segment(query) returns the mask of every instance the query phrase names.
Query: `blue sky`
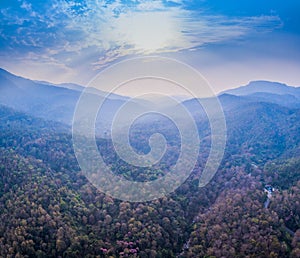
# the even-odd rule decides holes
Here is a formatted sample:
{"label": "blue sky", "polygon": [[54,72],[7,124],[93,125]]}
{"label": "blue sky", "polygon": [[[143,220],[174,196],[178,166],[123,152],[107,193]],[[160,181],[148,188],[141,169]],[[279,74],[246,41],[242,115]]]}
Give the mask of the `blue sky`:
{"label": "blue sky", "polygon": [[216,92],[246,84],[251,80],[261,79],[281,82],[300,87],[300,0],[251,0],[206,0],[189,1],[179,0],[156,0],[152,1],[142,0],[58,0],[54,1],[24,0],[0,0],[1,25],[0,30],[0,66],[12,72],[28,78],[48,81],[56,83],[65,82],[74,82],[84,85],[101,70],[111,64],[127,58],[144,55],[160,55],[177,59],[193,66],[209,81]]}

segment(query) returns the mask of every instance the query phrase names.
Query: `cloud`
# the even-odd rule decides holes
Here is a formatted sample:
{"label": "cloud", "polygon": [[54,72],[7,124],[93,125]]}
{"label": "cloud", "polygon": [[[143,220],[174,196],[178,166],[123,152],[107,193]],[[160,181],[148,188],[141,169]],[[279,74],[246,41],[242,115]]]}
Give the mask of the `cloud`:
{"label": "cloud", "polygon": [[[181,0],[166,1],[160,0],[117,0],[113,1],[95,0],[80,1],[76,0],[67,0],[46,1],[42,3],[38,1],[19,1],[19,7],[12,8],[8,7],[1,9],[2,36],[1,43],[7,47],[0,50],[2,55],[11,55],[10,50],[24,58],[32,59],[32,52],[51,63],[75,64],[71,59],[77,60],[77,56],[91,55],[91,51],[97,56],[97,60],[93,57],[93,64],[97,69],[126,56],[155,54],[173,52],[198,48],[207,44],[233,40],[259,32],[265,32],[281,26],[281,21],[278,16],[230,17],[222,15],[209,15],[202,11],[188,10]],[[68,56],[68,60],[63,60],[62,56]]]}
{"label": "cloud", "polygon": [[69,15],[69,28],[78,28],[79,31],[85,32],[86,38],[86,42],[80,42],[80,46],[93,46],[99,49],[99,61],[94,64],[100,67],[120,58],[129,55],[137,55],[154,54],[168,52],[173,52],[200,47],[206,44],[236,39],[253,33],[264,32],[278,27],[282,24],[278,16],[239,17],[233,18],[220,15],[208,15],[203,12],[197,12],[185,9],[181,1],[172,1],[175,5],[167,6],[171,1],[166,2],[157,0],[159,1],[130,1],[125,5],[122,1],[118,1],[108,4],[104,1],[98,1],[96,6],[90,2],[86,2],[84,9],[84,16],[81,12],[83,7],[71,1],[64,5],[63,12]]}
{"label": "cloud", "polygon": [[164,10],[130,11],[111,18],[106,21],[108,30],[102,30],[102,38],[107,46],[105,55],[101,57],[98,64],[102,65],[123,55],[133,54],[148,54],[170,52],[198,48],[206,44],[226,41],[236,39],[250,35],[254,33],[270,31],[281,26],[281,20],[276,16],[270,16],[229,18],[225,16],[217,15],[207,15],[186,10],[179,7],[173,7]]}

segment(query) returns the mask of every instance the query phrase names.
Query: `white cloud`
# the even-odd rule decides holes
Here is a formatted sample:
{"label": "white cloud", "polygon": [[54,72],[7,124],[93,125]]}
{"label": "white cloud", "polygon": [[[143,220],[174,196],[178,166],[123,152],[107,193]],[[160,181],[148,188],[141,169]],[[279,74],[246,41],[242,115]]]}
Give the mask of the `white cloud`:
{"label": "white cloud", "polygon": [[142,11],[147,11],[160,10],[164,9],[164,6],[162,2],[158,0],[159,1],[155,0],[157,1],[140,1],[140,2],[137,6],[137,10]]}
{"label": "white cloud", "polygon": [[30,3],[25,2],[27,1],[23,1],[20,7],[28,12],[30,17],[36,17],[38,16],[37,12],[33,11],[32,6],[32,4]]}
{"label": "white cloud", "polygon": [[[85,9],[85,15],[74,14],[74,11],[70,11],[75,4],[72,1],[65,5],[64,12],[70,17],[69,21],[68,28],[76,28],[86,35],[86,41],[78,43],[77,47],[84,47],[93,46],[99,49],[99,61],[97,65],[101,66],[127,55],[136,55],[169,52],[196,48],[208,43],[219,42],[235,39],[259,31],[264,31],[278,27],[281,23],[279,18],[275,16],[244,17],[230,18],[225,16],[211,15],[206,15],[202,13],[186,10],[180,5],[165,7],[163,1],[135,1],[135,4],[129,7],[120,1],[116,1],[111,4],[107,4],[103,1],[98,1],[96,6],[91,2],[87,2]],[[180,4],[182,1],[171,1]]]}
{"label": "white cloud", "polygon": [[[178,51],[200,47],[208,43],[219,42],[236,39],[259,31],[265,31],[269,29],[273,29],[280,25],[280,20],[277,16],[247,17],[231,19],[224,16],[210,16],[198,14],[177,7],[173,7],[164,10],[142,11],[131,11],[121,14],[117,17],[112,17],[103,24],[107,29],[103,29],[99,34],[105,46],[106,54],[105,62],[113,61],[120,56],[130,54],[147,54]],[[103,65],[103,56],[99,62]]]}
{"label": "white cloud", "polygon": [[[48,55],[51,62],[59,56],[66,52],[73,53],[74,57],[85,50],[92,48],[99,58],[98,62],[94,62],[96,69],[116,60],[129,55],[142,55],[172,52],[197,48],[206,44],[236,39],[250,34],[257,31],[264,31],[275,28],[281,24],[280,19],[276,16],[243,17],[231,18],[224,16],[207,14],[184,9],[181,0],[166,1],[158,0],[133,0],[124,5],[124,1],[118,0],[108,3],[104,0],[89,0],[81,1],[71,0],[67,1],[58,0],[39,12],[28,2],[23,1],[20,6],[28,13],[19,19],[14,19],[12,15],[6,13],[7,23],[12,24],[14,21],[21,26],[26,20],[31,22],[30,27],[20,28],[16,35],[11,36],[16,44],[35,47],[44,50],[43,56]],[[173,4],[168,6],[168,2]]]}

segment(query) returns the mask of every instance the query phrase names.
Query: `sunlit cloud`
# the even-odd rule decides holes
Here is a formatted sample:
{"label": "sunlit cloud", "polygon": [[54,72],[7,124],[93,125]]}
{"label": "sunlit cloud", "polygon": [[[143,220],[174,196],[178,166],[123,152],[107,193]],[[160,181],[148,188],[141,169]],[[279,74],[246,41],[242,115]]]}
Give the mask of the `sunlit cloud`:
{"label": "sunlit cloud", "polygon": [[75,65],[74,60],[78,61],[78,56],[83,57],[85,62],[91,62],[96,70],[101,68],[121,58],[128,56],[167,53],[196,49],[207,44],[222,42],[238,39],[255,33],[273,30],[281,26],[281,21],[278,16],[238,17],[228,17],[224,15],[210,15],[200,10],[194,11],[187,8],[181,0],[166,1],[158,0],[154,1],[144,0],[121,1],[87,0],[83,1],[69,0],[45,1],[42,7],[33,1],[19,1],[19,9],[7,7],[1,9],[1,19],[2,27],[1,34],[3,42],[7,47],[2,49],[1,56],[12,55],[8,51],[12,51],[23,59],[32,60],[33,53],[40,56],[40,61],[61,64],[68,66]]}
{"label": "sunlit cloud", "polygon": [[[277,28],[281,26],[281,20],[276,16],[242,17],[232,18],[219,15],[209,15],[184,9],[182,6],[164,7],[161,1],[155,1],[155,4],[149,4],[149,0],[147,3],[143,2],[139,4],[134,8],[129,9],[125,9],[117,15],[112,15],[115,8],[122,11],[122,6],[115,5],[113,9],[104,10],[101,15],[102,19],[98,25],[99,31],[95,34],[99,36],[99,45],[106,51],[100,57],[96,65],[102,66],[123,56],[130,55],[153,54],[169,52],[173,52],[201,47],[206,44],[217,42],[223,42],[229,40],[233,40],[252,33],[263,32]],[[95,38],[89,40],[91,43]]]}

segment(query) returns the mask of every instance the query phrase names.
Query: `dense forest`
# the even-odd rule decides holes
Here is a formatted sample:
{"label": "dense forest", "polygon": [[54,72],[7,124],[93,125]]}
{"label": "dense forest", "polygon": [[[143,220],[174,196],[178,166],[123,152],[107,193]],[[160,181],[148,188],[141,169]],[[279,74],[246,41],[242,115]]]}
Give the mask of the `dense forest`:
{"label": "dense forest", "polygon": [[[235,133],[237,120],[231,124],[229,137],[224,160],[214,179],[205,188],[199,188],[197,177],[202,165],[201,159],[190,178],[172,194],[160,199],[144,203],[131,203],[114,199],[98,191],[81,173],[72,149],[72,138],[68,127],[58,123],[37,119],[2,106],[0,110],[0,147],[0,171],[1,175],[0,188],[0,256],[5,257],[300,257],[300,236],[299,199],[300,195],[299,160],[295,156],[298,150],[289,148],[298,140],[296,136],[291,139],[292,145],[274,144],[271,151],[267,145],[276,132],[270,132],[269,135],[249,134],[245,137],[237,138]],[[132,167],[122,164],[123,169],[115,172],[138,180],[142,180]],[[275,187],[269,207],[263,207],[268,195],[264,191],[264,184],[270,184]],[[107,161],[115,158],[109,146],[106,151]],[[99,150],[102,145],[111,146],[108,139],[99,139]],[[256,123],[265,122],[268,117],[254,122],[253,126],[262,128]],[[148,137],[149,132],[144,134],[137,130],[139,137]],[[290,135],[295,124],[291,123],[288,134]],[[291,120],[295,113],[291,113]]]}
{"label": "dense forest", "polygon": [[[70,94],[70,90],[41,85],[15,77],[2,71],[4,78],[0,90],[9,97],[1,95],[0,116],[0,257],[172,257],[300,257],[300,120],[299,101],[289,105],[286,100],[282,106],[277,100],[291,97],[269,95],[257,96],[235,96],[227,93],[219,96],[225,115],[227,127],[227,141],[223,160],[213,179],[204,187],[199,187],[199,178],[207,159],[211,142],[208,120],[195,100],[182,102],[193,115],[197,124],[201,141],[199,156],[195,167],[190,176],[176,191],[156,200],[145,202],[128,202],[115,199],[97,190],[80,169],[74,153],[70,123],[72,107],[76,103],[79,92]],[[145,182],[164,176],[176,162],[180,149],[179,132],[170,121],[157,119],[135,124],[131,131],[130,142],[137,153],[149,152],[149,137],[156,132],[162,133],[167,141],[167,149],[160,163],[144,170],[128,164],[118,157],[109,136],[96,138],[99,151],[114,173],[129,180]],[[24,96],[19,87],[25,83],[28,90]],[[49,94],[56,100],[42,105]],[[36,102],[43,106],[41,113],[37,112]],[[17,91],[21,101],[13,102]],[[116,99],[107,104],[116,107]],[[37,98],[34,105],[32,99],[36,91]],[[70,97],[64,107],[64,101],[66,96]],[[123,103],[122,97],[117,104]]]}

